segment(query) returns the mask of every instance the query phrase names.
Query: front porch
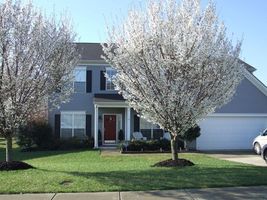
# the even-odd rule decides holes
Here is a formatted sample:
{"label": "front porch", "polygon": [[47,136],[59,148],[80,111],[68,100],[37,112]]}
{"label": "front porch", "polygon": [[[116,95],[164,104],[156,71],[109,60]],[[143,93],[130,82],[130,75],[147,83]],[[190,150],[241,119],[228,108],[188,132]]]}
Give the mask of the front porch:
{"label": "front porch", "polygon": [[94,148],[97,148],[102,145],[107,146],[111,145],[112,146],[117,145],[120,139],[126,140],[130,140],[131,136],[131,118],[132,110],[126,102],[121,100],[116,100],[94,98]]}
{"label": "front porch", "polygon": [[144,137],[148,140],[158,140],[162,138],[164,131],[157,125],[151,123],[142,118],[139,118],[137,114],[125,101],[119,94],[102,94],[95,94],[94,101],[94,114],[93,118],[94,126],[93,130],[94,140],[94,148],[98,148],[100,147],[109,149],[109,147],[116,147],[120,140],[130,141],[133,137],[132,132],[141,132]]}

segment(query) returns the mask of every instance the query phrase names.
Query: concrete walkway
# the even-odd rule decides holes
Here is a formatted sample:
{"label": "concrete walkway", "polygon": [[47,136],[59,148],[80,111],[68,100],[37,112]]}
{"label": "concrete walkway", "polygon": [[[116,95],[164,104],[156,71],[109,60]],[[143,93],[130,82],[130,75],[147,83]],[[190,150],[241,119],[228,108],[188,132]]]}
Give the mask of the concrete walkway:
{"label": "concrete walkway", "polygon": [[267,186],[255,186],[253,187],[246,187],[218,188],[196,189],[174,190],[151,191],[137,192],[113,192],[91,193],[62,193],[54,194],[56,193],[46,194],[31,194],[9,195],[0,195],[0,200],[175,200],[179,199],[184,200],[225,200],[223,199],[232,200],[240,200],[244,199],[251,200],[258,200],[267,199]]}
{"label": "concrete walkway", "polygon": [[[257,155],[253,152],[205,152],[206,155],[216,158],[225,160],[237,162],[254,165],[257,166],[267,167],[267,165],[266,163],[260,155]],[[267,197],[266,198],[267,200]]]}
{"label": "concrete walkway", "polygon": [[114,149],[101,149],[101,156],[116,156],[121,155],[120,150],[116,148]]}

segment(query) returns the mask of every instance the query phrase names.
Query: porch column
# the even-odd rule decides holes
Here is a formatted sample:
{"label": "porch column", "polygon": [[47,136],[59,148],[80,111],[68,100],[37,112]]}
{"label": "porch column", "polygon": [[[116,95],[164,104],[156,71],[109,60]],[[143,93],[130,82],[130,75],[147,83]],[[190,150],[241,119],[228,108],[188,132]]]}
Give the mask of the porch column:
{"label": "porch column", "polygon": [[131,129],[130,125],[131,121],[130,118],[130,113],[131,109],[132,108],[128,107],[126,109],[126,140],[129,141],[130,139],[130,138],[131,132],[130,134]]}
{"label": "porch column", "polygon": [[93,105],[95,106],[94,109],[95,109],[94,112],[94,148],[98,148],[98,107],[97,105]]}

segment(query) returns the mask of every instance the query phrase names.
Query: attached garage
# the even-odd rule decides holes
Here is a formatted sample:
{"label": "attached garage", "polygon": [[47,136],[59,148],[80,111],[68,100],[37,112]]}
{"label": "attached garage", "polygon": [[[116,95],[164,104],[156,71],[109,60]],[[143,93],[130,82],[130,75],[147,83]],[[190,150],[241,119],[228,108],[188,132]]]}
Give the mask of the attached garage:
{"label": "attached garage", "polygon": [[252,141],[263,129],[267,128],[267,115],[265,114],[230,114],[229,115],[225,114],[215,114],[208,117],[199,124],[201,129],[201,137],[197,138],[196,145],[197,150],[239,150],[252,149]]}
{"label": "attached garage", "polygon": [[201,130],[201,135],[196,140],[195,148],[198,150],[247,150],[252,149],[252,143],[254,138],[267,127],[267,87],[263,84],[252,74],[254,70],[245,73],[245,77],[238,87],[236,92],[231,101],[199,123]]}

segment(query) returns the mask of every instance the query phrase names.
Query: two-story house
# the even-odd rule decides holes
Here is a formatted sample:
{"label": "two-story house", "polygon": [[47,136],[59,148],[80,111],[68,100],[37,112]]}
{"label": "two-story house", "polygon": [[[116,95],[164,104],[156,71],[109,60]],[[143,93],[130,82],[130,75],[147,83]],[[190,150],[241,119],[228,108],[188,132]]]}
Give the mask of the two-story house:
{"label": "two-story house", "polygon": [[116,144],[118,141],[118,132],[122,130],[125,140],[130,140],[132,131],[138,131],[142,128],[148,139],[153,138],[155,133],[162,132],[156,125],[152,125],[139,118],[133,110],[125,102],[122,96],[119,95],[114,89],[114,85],[111,80],[105,77],[105,72],[111,76],[116,72],[100,57],[103,54],[101,45],[98,43],[78,43],[77,45],[81,58],[79,63],[75,70],[75,80],[73,84],[74,89],[74,93],[71,98],[70,102],[61,105],[60,109],[51,111],[49,111],[49,123],[52,125],[54,132],[58,138],[65,138],[76,137],[81,138],[85,135],[95,138],[95,145],[96,149],[100,138],[103,145],[108,144]]}
{"label": "two-story house", "polygon": [[[114,86],[111,80],[105,77],[105,72],[111,76],[116,72],[100,57],[103,53],[100,43],[79,43],[77,44],[81,57],[80,61],[75,70],[74,93],[71,97],[70,102],[61,105],[59,109],[49,110],[49,123],[52,125],[54,132],[58,138],[82,137],[86,135],[94,138],[95,148],[99,148],[99,140],[104,145],[118,143],[119,131],[122,130],[125,140],[131,140],[133,131],[141,131],[143,135],[149,139],[157,139],[161,137],[163,132],[157,125],[153,125],[138,117],[136,113],[114,89]],[[213,114],[209,116],[200,123],[201,135],[197,140],[192,143],[192,147],[199,150],[230,149],[250,149],[253,138],[263,129],[267,127],[267,88],[252,73],[257,69],[245,63],[247,70],[245,74],[245,78],[239,86],[231,102],[224,106]]]}

